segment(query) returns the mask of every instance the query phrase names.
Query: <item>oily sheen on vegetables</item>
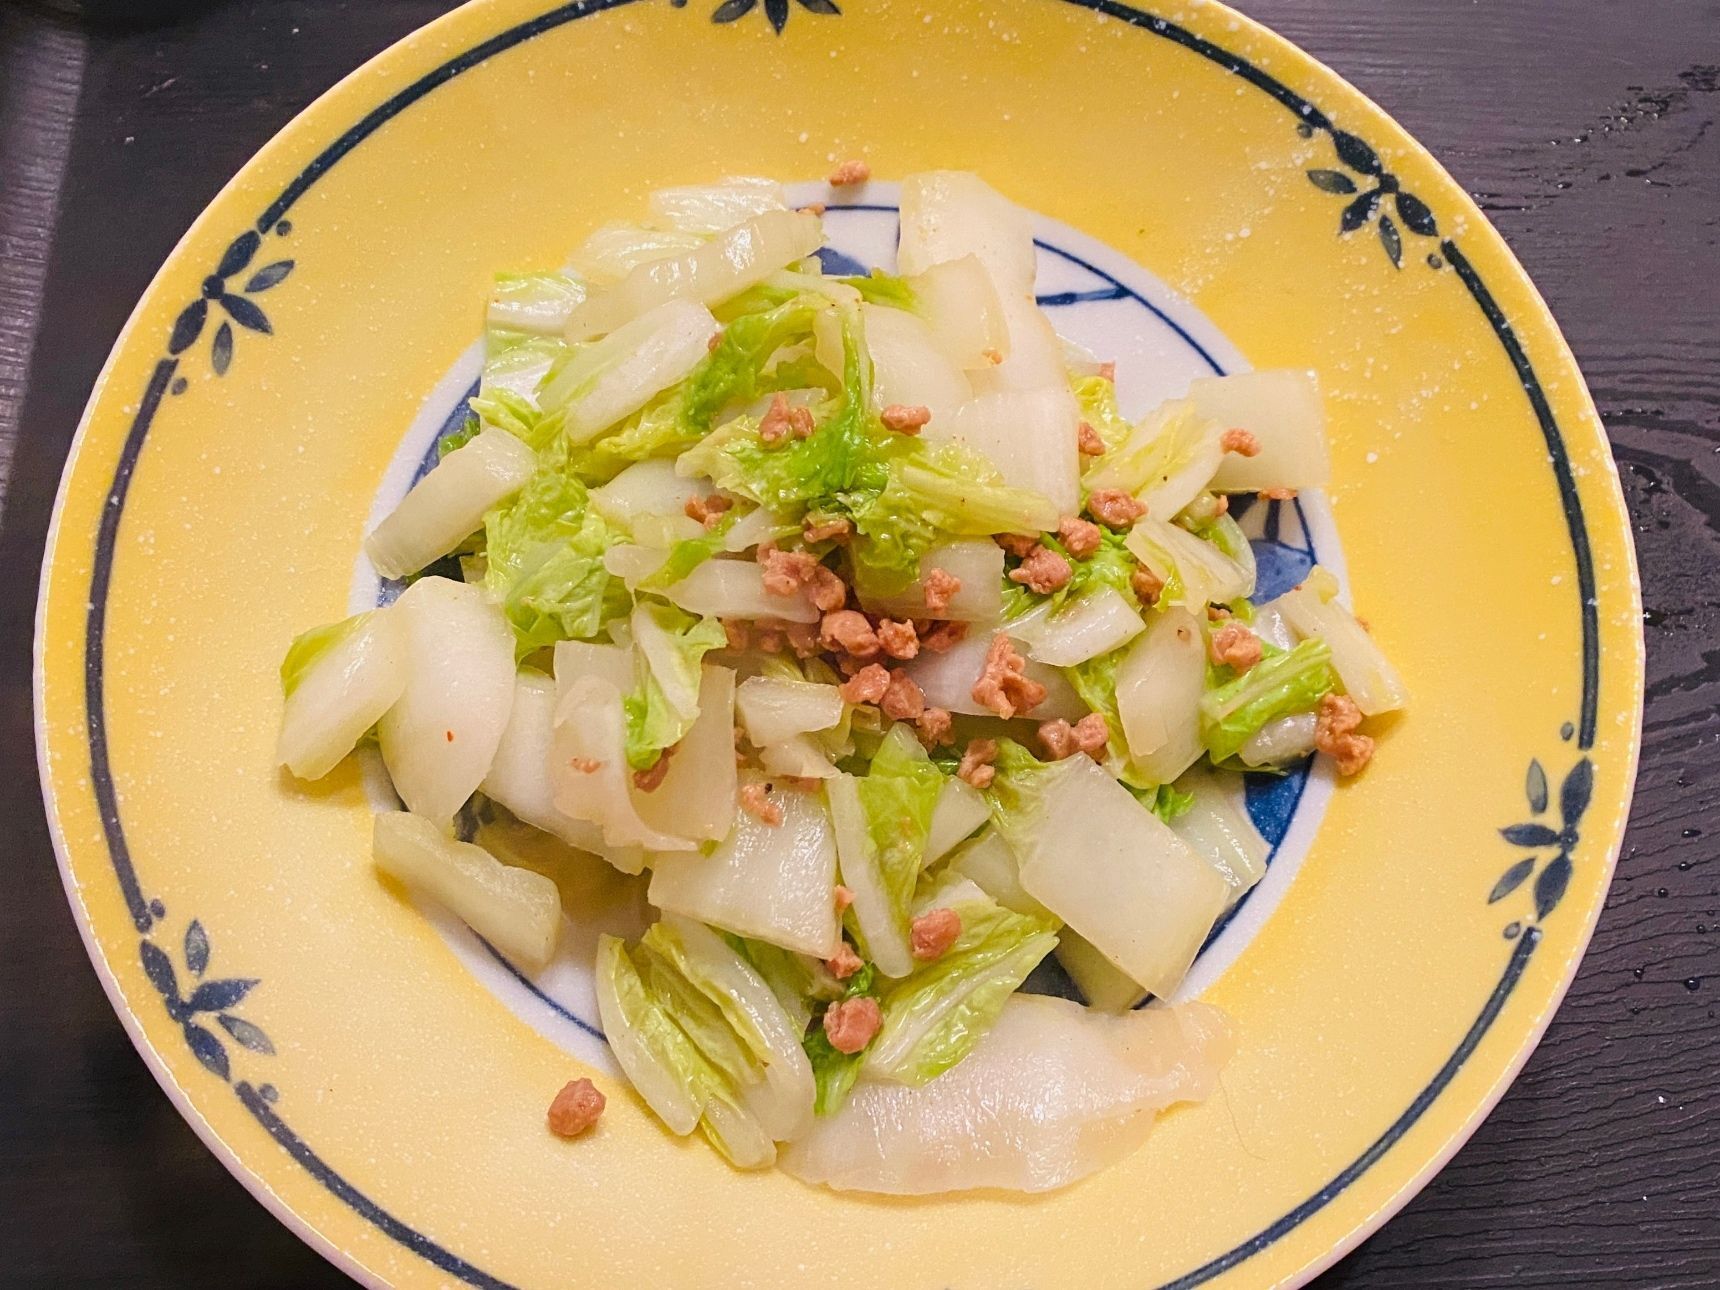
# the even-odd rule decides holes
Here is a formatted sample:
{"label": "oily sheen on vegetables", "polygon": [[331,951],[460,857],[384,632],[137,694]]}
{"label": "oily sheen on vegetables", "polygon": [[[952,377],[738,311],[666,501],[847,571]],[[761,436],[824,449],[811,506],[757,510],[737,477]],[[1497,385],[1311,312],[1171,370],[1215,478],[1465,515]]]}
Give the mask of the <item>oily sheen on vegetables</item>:
{"label": "oily sheen on vegetables", "polygon": [[[1240,494],[1274,505],[1330,481],[1322,402],[1312,374],[1281,370],[1202,379],[1156,409],[1121,410],[1112,366],[1060,339],[1036,303],[1032,218],[976,175],[935,171],[903,180],[897,263],[858,277],[824,271],[822,205],[793,209],[780,182],[751,177],[657,191],[639,221],[603,224],[571,251],[567,265],[501,275],[485,307],[485,368],[466,423],[364,544],[375,573],[406,585],[388,603],[304,632],[285,650],[278,760],[297,778],[320,779],[356,750],[374,748],[403,807],[374,816],[376,870],[457,916],[522,973],[561,976],[581,960],[607,1043],[638,1100],[673,1135],[699,1133],[736,1168],[781,1167],[811,1184],[905,1196],[988,1187],[1033,1192],[1064,1186],[1135,1151],[1166,1107],[1207,1097],[1233,1042],[1223,1015],[1199,1002],[1171,1002],[1215,922],[1265,875],[1270,852],[1249,818],[1240,771],[1281,772],[1317,754],[1351,777],[1374,756],[1368,720],[1406,706],[1405,684],[1327,570],[1258,605],[1254,554],[1229,505]],[[624,888],[627,924],[600,925],[577,893]],[[1025,992],[1053,959],[1083,1002]]]}

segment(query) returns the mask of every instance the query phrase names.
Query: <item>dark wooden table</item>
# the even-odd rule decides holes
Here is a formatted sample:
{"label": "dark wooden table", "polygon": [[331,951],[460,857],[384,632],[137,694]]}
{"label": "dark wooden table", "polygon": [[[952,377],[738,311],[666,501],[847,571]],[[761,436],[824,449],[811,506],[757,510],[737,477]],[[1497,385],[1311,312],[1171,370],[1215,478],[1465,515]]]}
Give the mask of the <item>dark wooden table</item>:
{"label": "dark wooden table", "polygon": [[[1649,652],[1647,724],[1636,809],[1607,911],[1575,987],[1517,1085],[1458,1157],[1399,1218],[1318,1283],[1323,1287],[1720,1287],[1720,690],[1720,2],[1703,0],[1244,0],[1242,7],[1320,56],[1387,107],[1468,185],[1525,262],[1575,346],[1613,440],[1641,554]],[[85,19],[0,2],[0,556],[15,590],[0,599],[0,816],[7,833],[0,878],[0,1285],[331,1286],[343,1279],[260,1208],[198,1143],[136,1058],[89,968],[62,896],[37,790],[28,669],[36,574],[56,480],[87,392],[128,311],[177,238],[225,180],[304,105],[360,62],[449,6],[439,0],[110,0]]]}

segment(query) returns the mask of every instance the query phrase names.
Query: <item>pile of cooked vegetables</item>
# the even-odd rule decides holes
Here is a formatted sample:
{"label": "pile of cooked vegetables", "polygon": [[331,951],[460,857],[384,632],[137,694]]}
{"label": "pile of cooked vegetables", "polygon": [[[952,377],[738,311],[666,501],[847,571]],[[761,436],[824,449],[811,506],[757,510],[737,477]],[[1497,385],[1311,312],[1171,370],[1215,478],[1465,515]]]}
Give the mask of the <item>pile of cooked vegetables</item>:
{"label": "pile of cooked vegetables", "polygon": [[[907,1194],[987,1186],[1041,1191],[1090,1173],[1138,1145],[1160,1107],[1207,1094],[1229,1043],[1223,1018],[1206,1004],[1134,1006],[1173,993],[1214,924],[1264,873],[1266,849],[1242,810],[1239,771],[1282,771],[1318,750],[1352,775],[1373,755],[1365,720],[1403,705],[1403,685],[1323,569],[1270,603],[1254,604],[1255,560],[1227,500],[1240,492],[1280,500],[1328,481],[1321,401],[1309,376],[1284,370],[1205,379],[1135,422],[1118,412],[1112,367],[1060,340],[1036,304],[1029,217],[973,175],[940,171],[903,182],[897,272],[841,277],[821,270],[822,208],[790,209],[779,184],[753,179],[655,192],[643,224],[599,228],[560,271],[500,277],[488,304],[487,357],[471,417],[365,546],[379,575],[409,583],[393,603],[299,636],[286,654],[280,760],[312,780],[373,739],[405,809],[375,817],[376,866],[459,916],[522,971],[546,966],[565,917],[554,881],[485,849],[483,821],[518,821],[638,878],[658,916],[637,944],[601,937],[594,970],[602,1028],[633,1088],[674,1134],[699,1130],[739,1168],[772,1165],[832,1187]],[[577,1134],[595,1121],[604,1098],[581,1079],[555,1100],[551,1128]],[[1017,992],[1034,968],[1054,953],[1089,1005]]]}

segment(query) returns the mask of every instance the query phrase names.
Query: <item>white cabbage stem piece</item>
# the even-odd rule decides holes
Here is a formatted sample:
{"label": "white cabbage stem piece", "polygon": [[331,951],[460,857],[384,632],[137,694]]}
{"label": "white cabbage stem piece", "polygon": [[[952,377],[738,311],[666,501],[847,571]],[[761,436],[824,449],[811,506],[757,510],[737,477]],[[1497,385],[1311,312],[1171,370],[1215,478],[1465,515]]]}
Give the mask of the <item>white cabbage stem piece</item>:
{"label": "white cabbage stem piece", "polygon": [[656,789],[648,792],[631,787],[632,800],[638,816],[658,832],[701,842],[719,841],[729,834],[736,816],[737,775],[734,756],[735,673],[730,669],[707,664],[701,667],[697,702],[698,716],[676,747],[665,776]]}
{"label": "white cabbage stem piece", "polygon": [[1171,783],[1203,754],[1199,704],[1205,690],[1207,661],[1205,636],[1199,620],[1187,610],[1171,607],[1152,613],[1144,633],[1138,637],[1118,666],[1116,677],[1116,703],[1132,760],[1150,782]]}
{"label": "white cabbage stem piece", "polygon": [[1073,756],[1036,775],[1034,788],[1023,792],[1018,818],[1006,824],[1012,847],[1019,856],[1022,888],[1095,946],[1123,972],[1152,993],[1167,997],[1186,973],[1208,932],[1230,899],[1230,884],[1126,789],[1089,758]]}
{"label": "white cabbage stem piece", "polygon": [[1120,592],[1108,586],[1099,586],[1052,613],[1048,602],[1014,620],[1009,625],[1010,634],[1025,643],[1027,654],[1039,663],[1059,667],[1071,667],[1126,645],[1146,628],[1141,615]]}
{"label": "white cabbage stem piece", "polygon": [[308,669],[285,700],[277,747],[277,759],[299,778],[315,781],[334,768],[401,695],[406,683],[406,640],[401,618],[386,608],[364,615],[343,638],[328,647]]}
{"label": "white cabbage stem piece", "polygon": [[880,305],[862,304],[860,310],[864,323],[867,350],[873,365],[873,400],[876,411],[893,405],[922,406],[929,410],[932,423],[950,423],[960,407],[972,398],[971,385],[960,367],[938,345],[928,324],[914,314]]}
{"label": "white cabbage stem piece", "polygon": [[455,548],[483,524],[483,516],[492,506],[519,491],[536,470],[536,455],[529,446],[505,430],[487,426],[474,438],[445,457],[411,489],[398,506],[366,539],[365,550],[377,572],[385,578],[398,578],[421,569]]}
{"label": "white cabbage stem piece", "polygon": [[791,680],[779,677],[753,676],[741,682],[736,693],[736,708],[742,728],[754,746],[765,748],[801,734],[832,729],[841,722],[844,707],[839,688],[835,685]]}
{"label": "white cabbage stem piece", "polygon": [[1315,752],[1318,721],[1317,713],[1308,712],[1288,715],[1266,723],[1240,747],[1237,756],[1245,765],[1262,768],[1285,766]]}
{"label": "white cabbage stem piece", "polygon": [[819,780],[835,778],[839,773],[823,748],[808,735],[795,735],[761,748],[759,755],[760,764],[767,774],[774,777]]}
{"label": "white cabbage stem piece", "polygon": [[685,509],[690,500],[712,496],[716,491],[708,480],[684,478],[677,474],[672,459],[653,458],[629,465],[606,484],[591,491],[590,503],[605,519],[632,530],[644,519],[651,518],[662,524],[673,538],[698,537],[704,532],[702,525],[688,516]]}
{"label": "white cabbage stem piece", "polygon": [[1365,628],[1337,599],[1338,583],[1329,571],[1316,567],[1302,585],[1281,596],[1271,605],[1301,639],[1323,639],[1331,651],[1331,662],[1346,691],[1365,715],[1374,715],[1403,708],[1408,700],[1408,692],[1399,674]]}
{"label": "white cabbage stem piece", "polygon": [[1176,788],[1193,796],[1192,804],[1169,823],[1173,832],[1223,876],[1230,888],[1229,903],[1234,903],[1265,876],[1270,848],[1247,816],[1241,776],[1223,774],[1208,767],[1196,766],[1179,778]]}
{"label": "white cabbage stem piece", "polygon": [[900,978],[913,970],[908,923],[890,890],[889,879],[871,831],[855,777],[843,774],[826,782],[825,788],[835,835],[841,878],[852,894],[851,914],[869,957],[883,975]]}
{"label": "white cabbage stem piece", "polygon": [[1079,991],[1088,1007],[1103,1013],[1119,1014],[1131,1011],[1147,997],[1147,992],[1079,934],[1066,927],[1059,931],[1054,955]]}
{"label": "white cabbage stem piece", "polygon": [[1009,337],[996,286],[977,256],[971,254],[934,264],[908,279],[920,315],[927,322],[932,338],[947,357],[962,369],[987,369],[1008,356]]}
{"label": "white cabbage stem piece", "polygon": [[1078,406],[1066,385],[984,392],[963,405],[944,423],[930,422],[924,432],[928,441],[951,440],[964,444],[988,459],[1006,484],[1044,495],[1057,516],[1073,514],[1079,510]]}
{"label": "white cabbage stem piece", "polygon": [[952,171],[930,171],[906,177],[901,184],[898,268],[904,274],[917,276],[936,265],[973,255],[989,274],[999,295],[1031,293],[1036,269],[1031,220],[1027,213],[972,173]]}
{"label": "white cabbage stem piece", "polygon": [[1044,312],[1036,304],[1031,289],[1014,294],[1000,286],[1000,310],[1007,334],[1007,355],[999,362],[970,372],[976,395],[1006,391],[1022,392],[1039,390],[1068,392],[1068,372],[1062,343]]}
{"label": "white cabbage stem piece", "polygon": [[930,820],[921,867],[930,867],[976,831],[989,818],[990,810],[984,794],[965,781],[952,777],[945,781]]}
{"label": "white cabbage stem piece", "polygon": [[593,284],[610,287],[624,278],[636,267],[647,262],[695,250],[704,243],[704,236],[675,230],[648,229],[624,224],[609,224],[596,229],[570,257],[569,266]]}
{"label": "white cabbage stem piece", "polygon": [[480,786],[483,792],[523,822],[554,835],[580,849],[595,850],[602,846],[601,832],[594,824],[566,816],[555,807],[553,786],[549,773],[556,696],[553,678],[528,668],[517,673],[509,720],[490,767]]}
{"label": "white cabbage stem piece", "polygon": [[613,286],[593,294],[570,315],[565,338],[574,343],[609,333],[651,309],[675,299],[711,306],[758,283],[767,275],[813,253],[822,241],[822,226],[815,214],[773,209],[733,227],[690,250],[640,262]]}
{"label": "white cabbage stem piece", "polygon": [[[959,714],[986,716],[996,715],[972,698],[972,691],[983,670],[986,656],[997,627],[976,625],[965,638],[941,654],[924,650],[902,669],[921,687],[926,703]],[[1024,670],[1027,677],[1045,686],[1048,697],[1026,715],[1036,721],[1061,718],[1074,722],[1090,711],[1060,671],[1029,659]]]}
{"label": "white cabbage stem piece", "polygon": [[[751,619],[767,618],[800,623],[816,623],[822,617],[804,586],[785,596],[765,589],[763,567],[751,559],[713,558],[698,565],[690,573],[656,593],[683,609],[700,616]],[[664,565],[665,552],[640,546],[624,544],[612,547],[603,555],[606,569],[632,587]]]}
{"label": "white cabbage stem piece", "polygon": [[1253,571],[1229,557],[1215,544],[1201,539],[1178,526],[1149,515],[1137,520],[1125,540],[1126,547],[1158,578],[1172,587],[1180,582],[1181,592],[1168,592],[1161,597],[1161,603],[1185,607],[1201,613],[1209,603],[1227,603],[1247,596],[1255,588]]}
{"label": "white cabbage stem piece", "polygon": [[599,857],[624,874],[638,874],[643,868],[644,853],[642,847],[609,847],[596,823],[569,817],[555,806],[551,770],[556,687],[551,677],[524,667],[518,673],[509,720],[488,773],[480,786],[485,795],[512,813],[517,819],[582,851]]}
{"label": "white cabbage stem piece", "polygon": [[[934,618],[972,622],[992,622],[1001,616],[1004,552],[990,538],[952,540],[930,548],[920,560],[918,578],[901,592],[885,596],[861,595],[863,606],[870,611],[899,618]],[[957,579],[960,586],[950,597],[946,608],[933,614],[925,601],[925,581],[937,569]]]}
{"label": "white cabbage stem piece", "polygon": [[566,815],[598,824],[607,845],[669,851],[694,849],[695,841],[654,828],[642,817],[633,797],[632,774],[625,756],[625,727],[621,692],[607,677],[585,673],[560,689],[552,742],[552,775],[555,807]]}
{"label": "white cabbage stem piece", "polygon": [[[823,959],[834,955],[840,942],[835,902],[836,848],[821,794],[771,784],[768,798],[782,810],[782,823],[772,826],[743,811],[737,815],[734,828],[709,854],[664,854],[653,857],[649,898],[655,906],[729,931]],[[743,778],[743,784],[769,784],[754,775]]]}
{"label": "white cabbage stem piece", "polygon": [[481,847],[447,838],[434,823],[407,812],[385,812],[374,816],[373,849],[375,862],[382,871],[451,910],[511,962],[531,971],[542,970],[553,954],[562,914],[558,889],[552,880],[531,870],[504,865]]}
{"label": "white cabbage stem piece", "polygon": [[1326,487],[1330,481],[1330,465],[1323,406],[1318,387],[1310,372],[1291,370],[1272,370],[1193,380],[1187,396],[1201,415],[1223,428],[1243,428],[1254,435],[1260,450],[1252,457],[1226,453],[1212,481],[1213,488],[1224,491],[1256,491],[1268,488],[1308,489]]}
{"label": "white cabbage stem piece", "polygon": [[1018,994],[1008,1001],[994,1025],[961,1063],[923,1086],[862,1080],[837,1114],[816,1120],[810,1131],[783,1151],[779,1161],[791,1176],[843,1190],[914,1196],[986,1188],[1039,1193],[1064,1186],[1128,1156],[1147,1138],[1158,1111],[1174,1103],[1201,1100],[1211,1093],[1231,1045],[1224,1014],[1200,1003],[1107,1016],[1062,999]]}
{"label": "white cabbage stem piece", "polygon": [[613,330],[601,340],[575,350],[561,367],[553,371],[538,394],[542,408],[565,412],[565,433],[573,444],[584,443],[643,406],[657,394],[685,378],[709,353],[711,338],[719,332],[716,321],[702,304],[683,299],[668,299]]}
{"label": "white cabbage stem piece", "polygon": [[1088,491],[1118,487],[1135,495],[1146,505],[1149,514],[1164,520],[1176,515],[1209,486],[1224,457],[1221,425],[1201,415],[1190,400],[1176,400],[1164,403],[1148,414],[1131,432],[1124,444],[1096,460],[1084,479]]}
{"label": "white cabbage stem piece", "polygon": [[734,177],[716,184],[665,188],[654,191],[648,198],[648,207],[654,220],[670,228],[694,234],[716,234],[768,211],[786,210],[785,194],[781,183],[767,178]]}
{"label": "white cabbage stem piece", "polygon": [[971,881],[996,903],[1014,912],[1041,918],[1053,923],[1058,921],[1048,909],[1025,891],[1020,882],[1018,861],[1014,852],[997,829],[988,829],[954,851],[945,867],[945,872]]}
{"label": "white cabbage stem piece", "polygon": [[410,810],[445,828],[487,773],[508,721],[515,682],[513,635],[502,615],[478,587],[429,576],[416,582],[398,598],[391,612],[400,616],[404,627],[406,680],[399,698],[381,719],[378,730],[381,753],[397,792]]}

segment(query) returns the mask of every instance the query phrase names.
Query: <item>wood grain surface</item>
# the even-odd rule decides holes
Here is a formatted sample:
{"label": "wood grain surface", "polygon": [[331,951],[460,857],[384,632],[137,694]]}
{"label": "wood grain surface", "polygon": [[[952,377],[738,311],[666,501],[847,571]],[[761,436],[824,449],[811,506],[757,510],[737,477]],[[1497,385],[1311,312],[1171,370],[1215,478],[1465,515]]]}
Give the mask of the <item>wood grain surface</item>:
{"label": "wood grain surface", "polygon": [[[1391,111],[1478,197],[1546,295],[1581,361],[1614,443],[1640,546],[1649,650],[1648,715],[1636,809],[1606,913],[1577,983],[1522,1077],[1471,1142],[1403,1214],[1317,1283],[1323,1290],[1401,1287],[1720,1287],[1720,535],[1720,4],[1710,0],[1243,0],[1241,7],[1322,58]],[[448,6],[435,0],[116,0],[72,8],[0,7],[0,566],[11,570],[12,590],[0,598],[0,818],[7,830],[0,878],[0,1285],[322,1287],[344,1280],[256,1204],[193,1137],[134,1054],[88,966],[62,895],[36,784],[28,675],[36,574],[58,472],[90,386],[126,315],[171,246],[224,181],[300,108],[359,63]]]}

